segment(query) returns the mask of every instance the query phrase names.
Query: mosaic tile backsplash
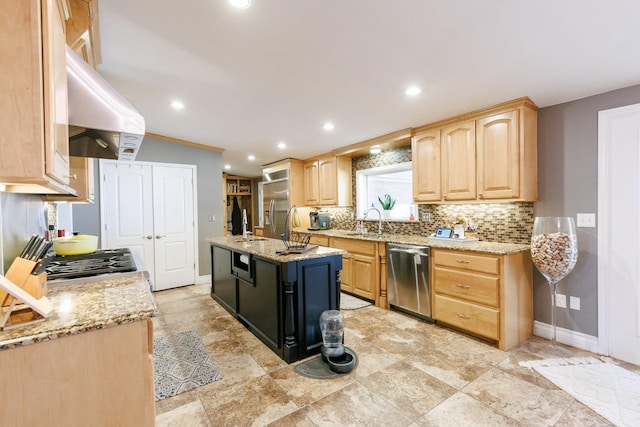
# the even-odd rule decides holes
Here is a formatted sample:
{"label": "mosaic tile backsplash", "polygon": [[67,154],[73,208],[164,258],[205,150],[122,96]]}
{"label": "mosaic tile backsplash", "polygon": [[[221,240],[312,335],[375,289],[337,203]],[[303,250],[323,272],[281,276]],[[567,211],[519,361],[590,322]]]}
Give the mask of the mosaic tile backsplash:
{"label": "mosaic tile backsplash", "polygon": [[[534,218],[534,211],[533,202],[515,202],[513,203],[480,203],[458,204],[424,204],[418,205],[417,221],[400,221],[392,220],[384,222],[384,233],[391,233],[427,236],[434,232],[439,227],[445,227],[449,218],[455,216],[461,216],[476,225],[480,240],[507,243],[530,244]],[[352,158],[353,182],[353,203],[355,207],[356,193],[356,186],[355,174],[357,170],[411,161],[411,147],[407,146],[374,155],[366,155]],[[336,208],[323,208],[331,214],[331,226],[334,229],[355,230],[354,207],[338,207]],[[377,230],[377,221],[364,221],[368,230]],[[430,214],[430,221],[419,221],[424,214]]]}

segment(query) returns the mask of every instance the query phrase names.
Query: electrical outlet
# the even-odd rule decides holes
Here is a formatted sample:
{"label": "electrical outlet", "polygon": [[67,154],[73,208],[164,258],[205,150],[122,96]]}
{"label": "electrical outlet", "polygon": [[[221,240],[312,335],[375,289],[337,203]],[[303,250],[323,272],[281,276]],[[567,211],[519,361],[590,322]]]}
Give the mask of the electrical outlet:
{"label": "electrical outlet", "polygon": [[208,217],[208,221],[210,222],[214,222],[216,218],[214,215],[209,215]]}
{"label": "electrical outlet", "polygon": [[570,309],[576,310],[579,311],[580,309],[580,297],[570,296]]}
{"label": "electrical outlet", "polygon": [[596,227],[596,214],[594,213],[578,213],[577,216],[577,227],[587,227],[591,228]]}
{"label": "electrical outlet", "polygon": [[556,294],[555,303],[556,303],[556,307],[562,308],[566,308],[566,295],[562,294]]}
{"label": "electrical outlet", "polygon": [[425,222],[430,222],[431,220],[431,214],[429,213],[423,213],[422,216],[422,221]]}

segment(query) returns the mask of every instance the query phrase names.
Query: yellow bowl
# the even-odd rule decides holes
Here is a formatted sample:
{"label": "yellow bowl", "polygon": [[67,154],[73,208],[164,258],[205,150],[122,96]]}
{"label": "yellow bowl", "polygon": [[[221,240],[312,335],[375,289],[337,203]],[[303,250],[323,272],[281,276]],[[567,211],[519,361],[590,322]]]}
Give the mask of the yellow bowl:
{"label": "yellow bowl", "polygon": [[77,236],[72,236],[53,239],[53,248],[57,255],[76,255],[89,254],[95,252],[97,248],[98,237],[91,235],[75,235]]}

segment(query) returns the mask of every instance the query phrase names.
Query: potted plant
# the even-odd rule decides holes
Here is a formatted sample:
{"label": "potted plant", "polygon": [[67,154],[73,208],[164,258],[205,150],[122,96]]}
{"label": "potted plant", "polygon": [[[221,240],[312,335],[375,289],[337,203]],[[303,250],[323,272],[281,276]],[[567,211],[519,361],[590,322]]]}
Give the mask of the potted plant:
{"label": "potted plant", "polygon": [[389,217],[389,213],[393,208],[396,202],[397,201],[388,194],[386,194],[381,198],[379,195],[378,198],[379,202],[383,210],[383,213],[385,217]]}

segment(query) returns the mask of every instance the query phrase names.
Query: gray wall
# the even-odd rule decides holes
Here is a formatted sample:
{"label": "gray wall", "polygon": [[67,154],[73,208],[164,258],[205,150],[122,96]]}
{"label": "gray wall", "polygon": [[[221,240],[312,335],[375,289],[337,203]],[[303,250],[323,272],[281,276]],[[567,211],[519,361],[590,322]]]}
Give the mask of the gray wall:
{"label": "gray wall", "polygon": [[[597,213],[598,111],[632,104],[640,103],[640,85],[630,87],[566,103],[539,109],[538,114],[538,166],[539,200],[534,206],[535,216],[574,216],[578,213]],[[597,337],[598,318],[597,293],[597,228],[578,228],[579,257],[575,268],[558,286],[558,293],[567,295],[576,296],[581,299],[581,310],[558,309],[557,326]],[[535,270],[534,277],[534,319],[550,324],[550,297],[549,286],[541,275]]]}
{"label": "gray wall", "polygon": [[[213,151],[166,141],[145,136],[136,159],[138,161],[184,164],[197,166],[197,199],[199,276],[207,275],[211,273],[209,245],[207,239],[216,236],[221,236],[223,232],[222,223],[223,214],[222,193],[222,152]],[[74,221],[74,228],[90,234],[99,233],[99,194],[97,194],[95,203],[87,205],[74,205],[73,213]],[[211,223],[208,219],[212,214],[217,220]]]}
{"label": "gray wall", "polygon": [[0,240],[2,244],[1,250],[4,270],[5,272],[24,247],[32,234],[44,235],[47,228],[47,217],[45,204],[40,196],[27,194],[22,194],[0,193],[0,209],[1,217]]}

